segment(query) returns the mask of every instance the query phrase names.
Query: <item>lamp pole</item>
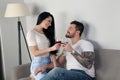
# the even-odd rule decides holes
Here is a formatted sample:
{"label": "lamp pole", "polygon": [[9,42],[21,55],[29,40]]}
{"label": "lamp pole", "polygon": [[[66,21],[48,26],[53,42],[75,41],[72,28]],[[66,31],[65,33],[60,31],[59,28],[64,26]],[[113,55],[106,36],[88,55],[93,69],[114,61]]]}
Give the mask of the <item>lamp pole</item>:
{"label": "lamp pole", "polygon": [[18,55],[19,59],[19,65],[23,64],[22,63],[22,57],[21,44],[21,32],[22,32],[25,43],[27,50],[29,54],[30,61],[32,61],[29,49],[25,35],[22,25],[21,20],[20,22],[20,17],[18,17],[18,45],[19,51],[18,49],[19,53],[19,57]]}
{"label": "lamp pole", "polygon": [[18,55],[19,59],[19,65],[23,64],[22,63],[22,59],[21,48],[21,36],[20,31],[21,33],[20,29],[21,31],[20,25],[21,27],[20,18],[19,16],[18,19],[18,47],[19,51],[18,49],[19,57]]}

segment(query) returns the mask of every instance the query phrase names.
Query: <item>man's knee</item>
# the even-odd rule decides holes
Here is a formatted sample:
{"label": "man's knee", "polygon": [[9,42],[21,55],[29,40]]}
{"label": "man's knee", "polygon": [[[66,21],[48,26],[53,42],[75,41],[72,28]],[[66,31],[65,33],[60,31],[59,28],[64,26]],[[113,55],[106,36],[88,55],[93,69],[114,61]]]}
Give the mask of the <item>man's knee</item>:
{"label": "man's knee", "polygon": [[53,69],[44,76],[41,80],[56,80],[56,79],[60,73],[59,70],[60,72],[61,68],[57,67]]}
{"label": "man's knee", "polygon": [[60,74],[64,72],[64,69],[59,67],[55,67],[55,68],[51,70],[48,74],[48,75],[52,75],[53,76],[54,74],[55,77]]}
{"label": "man's knee", "polygon": [[56,67],[51,71],[56,72],[63,72],[65,69],[64,68]]}
{"label": "man's knee", "polygon": [[52,70],[58,71],[62,68],[59,67],[56,67]]}
{"label": "man's knee", "polygon": [[56,72],[58,72],[62,69],[58,67],[56,67],[49,72],[56,74]]}

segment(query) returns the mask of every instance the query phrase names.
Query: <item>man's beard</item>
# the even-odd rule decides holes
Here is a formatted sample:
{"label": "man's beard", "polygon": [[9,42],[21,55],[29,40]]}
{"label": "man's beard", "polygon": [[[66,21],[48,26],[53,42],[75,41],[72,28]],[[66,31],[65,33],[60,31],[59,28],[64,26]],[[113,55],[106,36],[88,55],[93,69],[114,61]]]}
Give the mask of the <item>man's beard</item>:
{"label": "man's beard", "polygon": [[65,36],[66,38],[70,38],[70,36],[66,34]]}
{"label": "man's beard", "polygon": [[74,36],[66,33],[65,37],[68,38],[73,38]]}

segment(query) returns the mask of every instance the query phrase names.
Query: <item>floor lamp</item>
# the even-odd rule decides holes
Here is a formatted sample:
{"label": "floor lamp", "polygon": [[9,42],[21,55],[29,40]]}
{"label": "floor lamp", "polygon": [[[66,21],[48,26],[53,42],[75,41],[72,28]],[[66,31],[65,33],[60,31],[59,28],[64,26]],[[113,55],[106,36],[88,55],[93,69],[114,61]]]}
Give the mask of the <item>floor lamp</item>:
{"label": "floor lamp", "polygon": [[29,50],[26,39],[24,31],[20,20],[20,17],[25,16],[29,16],[30,14],[27,7],[25,3],[10,3],[8,4],[7,5],[6,12],[5,13],[5,17],[17,17],[18,19],[17,25],[18,29],[18,46],[19,50],[18,48],[19,52],[18,50],[19,56],[18,55],[19,59],[19,65],[23,64],[22,63],[22,59],[21,48],[21,32],[22,32],[25,42],[29,55],[31,61],[31,58]]}

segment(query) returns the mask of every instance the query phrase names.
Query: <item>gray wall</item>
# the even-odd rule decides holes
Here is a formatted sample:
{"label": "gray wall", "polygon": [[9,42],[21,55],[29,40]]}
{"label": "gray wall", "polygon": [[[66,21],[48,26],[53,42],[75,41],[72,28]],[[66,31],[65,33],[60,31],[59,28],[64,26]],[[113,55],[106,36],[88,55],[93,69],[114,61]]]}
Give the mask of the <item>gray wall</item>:
{"label": "gray wall", "polygon": [[[2,39],[1,42],[2,40],[2,54],[3,60],[4,76],[5,80],[12,80],[11,78],[11,74],[12,70],[15,65],[18,65],[18,36],[17,31],[18,33],[17,28],[17,18],[4,18],[4,15],[7,3],[12,2],[23,2],[23,0],[0,0],[0,35]],[[23,38],[22,39],[22,49],[23,63],[26,63],[30,61],[28,57],[28,55],[25,45]],[[23,26],[26,32],[25,18],[22,18]]]}

